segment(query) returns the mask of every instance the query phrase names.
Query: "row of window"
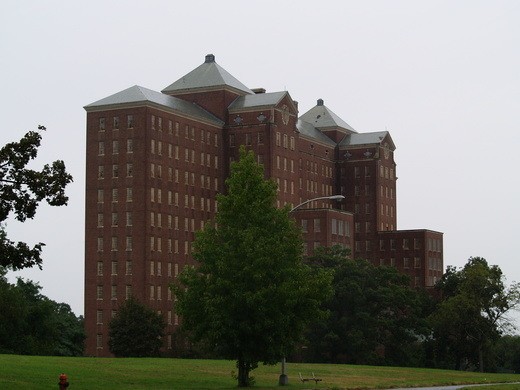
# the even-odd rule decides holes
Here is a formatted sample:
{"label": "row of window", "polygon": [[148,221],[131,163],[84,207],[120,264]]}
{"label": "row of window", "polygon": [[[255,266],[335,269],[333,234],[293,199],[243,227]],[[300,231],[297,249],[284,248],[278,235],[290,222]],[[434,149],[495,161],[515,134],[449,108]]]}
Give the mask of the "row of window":
{"label": "row of window", "polygon": [[[103,335],[102,333],[98,333],[96,336],[96,343],[97,349],[102,350],[104,347],[103,342]],[[167,334],[166,337],[166,341],[167,339],[166,345],[167,349],[172,349],[172,334]],[[179,324],[178,323],[178,318],[176,318],[176,322],[175,325]]]}
{"label": "row of window", "polygon": [[381,165],[380,166],[380,177],[392,180],[394,179],[394,170],[393,168],[385,167]]}
{"label": "row of window", "polygon": [[[150,236],[150,252],[163,252],[163,242],[162,237]],[[166,249],[167,253],[179,253],[179,240],[177,239],[168,238],[166,241],[167,245]],[[119,249],[120,238],[116,236],[112,236],[110,239],[110,250],[116,253]],[[125,245],[125,251],[129,252],[133,251],[133,236],[126,236],[124,241]],[[97,237],[97,252],[104,252],[104,237]],[[184,241],[184,254],[189,255],[189,249],[190,241]],[[191,219],[191,232],[195,232],[195,219]],[[201,220],[201,229],[203,228],[204,222]],[[127,264],[130,268],[131,266],[131,262]],[[189,227],[185,227],[186,232],[188,228]],[[131,272],[131,267],[129,271],[127,272]]]}
{"label": "row of window", "polygon": [[283,137],[280,132],[276,132],[275,139],[276,146],[282,146],[282,147],[287,149],[288,148],[291,150],[295,150],[295,138],[292,136],[289,138],[287,134],[283,134]]}
{"label": "row of window", "polygon": [[[163,121],[162,117],[151,115],[151,128],[160,132],[163,130]],[[172,120],[168,120],[168,134],[179,136],[180,124],[179,122],[175,122],[175,126]],[[201,143],[211,144],[212,137],[212,133],[203,129],[200,129],[200,139]],[[191,127],[188,125],[184,125],[184,137],[187,139],[195,140],[195,127]],[[133,129],[135,126],[134,115],[126,115],[126,129]],[[108,119],[102,116],[99,120],[99,131],[104,131],[107,129]],[[121,127],[120,118],[119,116],[112,116],[112,129],[116,130]],[[214,146],[218,148],[218,134],[214,134]]]}
{"label": "row of window", "polygon": [[[150,263],[150,275],[155,276],[162,276],[162,262],[158,261],[157,262],[152,260]],[[179,272],[179,265],[176,263],[167,262],[167,277],[177,277]],[[121,262],[115,261],[111,261],[110,275],[117,276],[119,271],[120,264]],[[104,276],[105,267],[105,263],[102,261],[97,261],[97,276]],[[125,275],[132,275],[132,260],[126,260],[125,265]]]}
{"label": "row of window", "polygon": [[[178,325],[179,321],[178,322],[179,318],[177,314],[172,313],[172,311],[168,309],[167,314],[166,321],[168,325]],[[104,311],[102,310],[97,310],[96,317],[96,324],[99,325],[103,325],[104,321]],[[116,310],[111,310],[110,313],[110,319],[114,318],[116,316],[117,312]]]}
{"label": "row of window", "polygon": [[[422,268],[422,262],[420,257],[414,257],[413,260],[413,265],[412,263],[412,259],[405,256],[402,260],[402,265],[403,269],[409,269],[413,267],[413,268],[418,269]],[[381,258],[379,261],[379,265],[382,266],[389,266],[396,267],[396,259],[394,258],[387,259]]]}
{"label": "row of window", "polygon": [[[120,176],[120,169],[118,164],[113,164],[112,166],[111,173],[111,177],[114,178],[119,178]],[[126,166],[126,177],[129,178],[133,177],[133,164],[131,163],[127,163]],[[105,177],[105,166],[103,165],[99,165],[98,168],[98,179],[104,179]]]}

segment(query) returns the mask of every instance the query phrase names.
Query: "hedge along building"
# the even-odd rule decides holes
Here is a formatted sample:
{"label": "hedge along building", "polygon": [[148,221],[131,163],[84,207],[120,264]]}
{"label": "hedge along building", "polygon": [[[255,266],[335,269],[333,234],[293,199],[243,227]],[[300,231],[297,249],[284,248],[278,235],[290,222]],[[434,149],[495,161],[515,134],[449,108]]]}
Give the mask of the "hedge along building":
{"label": "hedge along building", "polygon": [[264,89],[249,89],[216,63],[214,55],[207,55],[204,63],[159,92],[136,85],[84,107],[87,113],[85,248],[85,301],[86,355],[111,356],[108,347],[108,324],[122,302],[132,295],[164,316],[167,324],[164,351],[175,354],[174,335],[179,323],[169,285],[184,266],[195,263],[190,254],[194,234],[213,218],[217,210],[216,195],[224,190],[231,162],[238,157],[239,145],[253,150],[267,177],[274,179],[278,185],[278,208],[288,204],[291,208],[308,200],[340,194],[346,197],[341,201],[315,200],[293,211],[292,215],[302,227],[305,254],[311,254],[316,246],[338,244],[352,249],[353,256],[370,260],[375,264],[391,265],[410,275],[413,286],[430,288],[443,272],[442,233],[425,230],[397,231],[395,146],[389,132],[359,133],[325,106],[320,98],[316,106],[299,117],[297,103],[287,91],[267,93]]}

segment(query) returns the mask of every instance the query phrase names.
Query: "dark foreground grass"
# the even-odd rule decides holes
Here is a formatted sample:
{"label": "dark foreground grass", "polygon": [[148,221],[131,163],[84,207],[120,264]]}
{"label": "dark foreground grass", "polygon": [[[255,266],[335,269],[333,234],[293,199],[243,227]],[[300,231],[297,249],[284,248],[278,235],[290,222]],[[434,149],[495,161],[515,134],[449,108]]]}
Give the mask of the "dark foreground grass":
{"label": "dark foreground grass", "polygon": [[[65,372],[69,377],[71,390],[82,389],[179,389],[236,389],[236,382],[231,375],[232,371],[236,371],[234,362],[219,360],[206,360],[131,358],[122,359],[102,358],[77,358],[0,355],[0,389],[57,389],[58,377],[61,372]],[[441,370],[341,365],[287,363],[286,370],[290,380],[287,389],[365,389],[479,383],[520,382],[520,375],[510,374],[486,374]],[[255,389],[276,389],[281,366],[261,366],[253,372],[256,382]],[[313,373],[324,380],[316,385],[312,382],[300,383],[298,372],[310,377]]]}

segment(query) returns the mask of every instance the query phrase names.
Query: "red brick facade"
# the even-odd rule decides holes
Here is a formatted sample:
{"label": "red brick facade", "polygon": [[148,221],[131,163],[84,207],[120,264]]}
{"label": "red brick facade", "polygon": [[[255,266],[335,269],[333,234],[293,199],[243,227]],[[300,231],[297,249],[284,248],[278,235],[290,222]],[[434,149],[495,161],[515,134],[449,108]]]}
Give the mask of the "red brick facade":
{"label": "red brick facade", "polygon": [[[355,257],[366,258],[377,264],[391,265],[411,276],[413,286],[430,287],[443,272],[442,234],[426,230],[397,231],[396,174],[393,154],[395,147],[388,132],[359,134],[332,114],[337,121],[320,128],[321,114],[313,124],[301,119],[314,115],[311,111],[298,119],[298,105],[287,92],[254,94],[221,68],[208,56],[205,63],[195,70],[194,80],[200,81],[199,68],[207,73],[216,72],[206,85],[190,88],[190,73],[186,77],[186,88],[173,87],[163,93],[152,91],[136,86],[86,106],[87,116],[85,251],[85,300],[86,354],[92,356],[110,356],[108,348],[108,323],[122,301],[132,295],[164,315],[167,325],[164,347],[167,352],[175,352],[174,334],[179,320],[175,313],[174,302],[168,286],[185,265],[193,263],[190,251],[195,232],[213,217],[217,209],[216,194],[223,191],[230,161],[237,158],[239,145],[244,145],[253,150],[264,167],[266,176],[274,179],[279,187],[278,206],[297,205],[310,199],[340,194],[345,196],[344,201],[318,200],[294,211],[293,215],[302,228],[308,255],[316,246],[338,244],[351,248]],[[316,109],[327,109],[320,100]]]}

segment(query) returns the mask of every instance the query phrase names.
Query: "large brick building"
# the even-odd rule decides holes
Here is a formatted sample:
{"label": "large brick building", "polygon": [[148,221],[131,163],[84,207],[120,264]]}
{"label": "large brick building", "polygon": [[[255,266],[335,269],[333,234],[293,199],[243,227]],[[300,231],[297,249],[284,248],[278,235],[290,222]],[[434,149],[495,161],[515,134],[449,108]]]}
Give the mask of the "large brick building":
{"label": "large brick building", "polygon": [[265,170],[265,175],[274,179],[279,187],[278,206],[295,206],[307,200],[341,194],[345,198],[340,202],[322,199],[311,202],[293,212],[303,231],[306,252],[311,253],[316,246],[338,244],[351,248],[353,256],[368,259],[376,264],[391,265],[410,275],[413,286],[430,287],[443,273],[442,233],[426,230],[397,231],[395,146],[389,132],[358,133],[319,100],[314,108],[299,117],[297,103],[287,91],[267,93],[262,88],[251,90],[217,64],[213,55],[207,55],[204,63],[160,92],[134,86],[86,106],[87,116],[85,255],[85,297],[86,355],[108,356],[108,324],[121,302],[132,295],[164,315],[167,323],[165,349],[170,349],[178,320],[168,285],[185,265],[193,262],[189,252],[195,234],[217,211],[216,194],[225,190],[224,182],[229,173],[230,162],[237,158],[239,145],[244,145],[253,150]]}

